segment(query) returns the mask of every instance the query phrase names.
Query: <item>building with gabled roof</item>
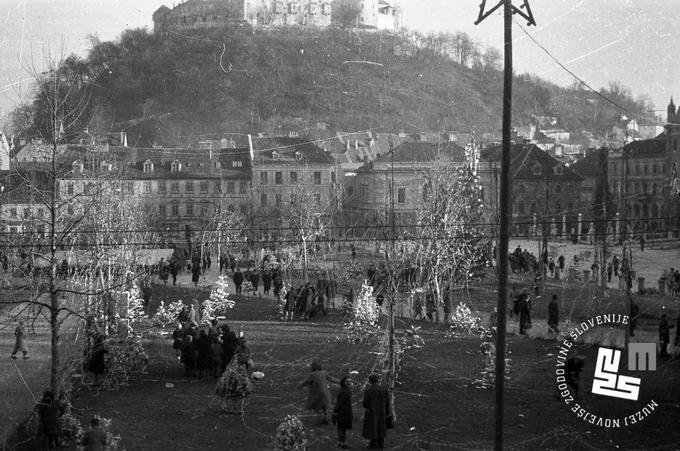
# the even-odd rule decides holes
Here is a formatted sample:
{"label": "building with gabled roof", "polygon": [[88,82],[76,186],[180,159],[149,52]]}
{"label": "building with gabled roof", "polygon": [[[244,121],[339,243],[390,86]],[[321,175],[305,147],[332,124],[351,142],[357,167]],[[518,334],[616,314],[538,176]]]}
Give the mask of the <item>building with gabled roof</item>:
{"label": "building with gabled roof", "polygon": [[463,166],[466,162],[465,149],[456,143],[419,141],[420,142],[405,142],[395,147],[393,152],[388,152],[361,166],[354,176],[346,177],[345,198],[345,208],[350,224],[373,226],[385,221],[385,213],[391,210],[392,197],[394,197],[394,208],[395,222],[400,225],[413,224],[424,195],[427,173],[441,159],[455,166]]}
{"label": "building with gabled roof", "polygon": [[[578,195],[582,178],[571,169],[533,144],[513,144],[511,148],[511,164],[510,168],[513,234],[528,236],[537,234],[542,224],[547,225],[556,236],[568,237],[576,227],[578,215],[582,207],[579,202]],[[499,182],[502,150],[500,145],[483,149],[480,154],[479,172],[484,188],[484,204],[489,211],[490,218],[497,217],[498,203],[500,188]]]}
{"label": "building with gabled roof", "polygon": [[341,169],[333,156],[312,141],[294,137],[267,137],[259,138],[251,137],[249,149],[253,164],[252,175],[252,223],[258,224],[261,234],[258,238],[270,240],[282,238],[281,224],[287,224],[293,209],[298,209],[313,213],[319,226],[340,214],[340,202],[342,191],[342,180]]}

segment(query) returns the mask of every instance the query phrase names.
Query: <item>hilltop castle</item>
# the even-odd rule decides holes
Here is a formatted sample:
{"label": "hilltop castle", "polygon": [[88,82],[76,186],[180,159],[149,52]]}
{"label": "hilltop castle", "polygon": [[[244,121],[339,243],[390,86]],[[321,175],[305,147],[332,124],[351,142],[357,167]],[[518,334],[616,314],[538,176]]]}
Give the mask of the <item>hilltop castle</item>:
{"label": "hilltop castle", "polygon": [[[331,25],[332,19],[332,0],[188,0],[170,9],[164,5],[153,13],[154,31],[160,33],[171,31],[181,31],[204,28],[210,28],[237,23],[247,23],[254,26],[282,26],[305,25],[324,27]],[[401,10],[385,0],[362,0],[359,5],[360,11],[357,17],[357,27],[391,30],[401,28]]]}

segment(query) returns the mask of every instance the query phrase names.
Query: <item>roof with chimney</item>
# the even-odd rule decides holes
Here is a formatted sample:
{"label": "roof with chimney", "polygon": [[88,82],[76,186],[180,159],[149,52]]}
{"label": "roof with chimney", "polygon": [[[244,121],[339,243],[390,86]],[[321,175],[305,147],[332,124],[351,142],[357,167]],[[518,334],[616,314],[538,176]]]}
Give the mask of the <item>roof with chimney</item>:
{"label": "roof with chimney", "polygon": [[667,155],[666,140],[666,135],[665,132],[652,139],[641,140],[633,141],[625,145],[624,148],[628,153],[628,158],[653,158],[664,157]]}
{"label": "roof with chimney", "polygon": [[[513,179],[534,179],[538,177],[555,181],[582,180],[582,177],[572,170],[534,144],[513,144],[511,147],[511,160],[510,177]],[[494,145],[482,150],[480,154],[481,161],[488,161],[500,163],[502,150],[501,145]]]}
{"label": "roof with chimney", "polygon": [[252,137],[252,145],[254,157],[254,163],[260,163],[272,161],[297,161],[300,159],[308,163],[327,164],[335,164],[335,159],[330,154],[311,141],[296,137],[270,137],[258,138]]}

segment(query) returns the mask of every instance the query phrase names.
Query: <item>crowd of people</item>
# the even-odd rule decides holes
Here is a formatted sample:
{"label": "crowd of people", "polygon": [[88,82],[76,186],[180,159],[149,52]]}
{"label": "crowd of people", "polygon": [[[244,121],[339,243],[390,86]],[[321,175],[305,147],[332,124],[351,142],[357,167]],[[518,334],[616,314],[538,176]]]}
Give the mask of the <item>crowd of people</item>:
{"label": "crowd of people", "polygon": [[[346,375],[338,380],[327,373],[319,362],[313,361],[310,367],[310,375],[298,386],[301,388],[308,387],[308,393],[305,408],[314,412],[319,416],[319,424],[328,425],[330,421],[336,426],[337,430],[339,449],[349,449],[347,442],[347,431],[352,429],[353,425],[352,387],[353,383],[350,375]],[[387,391],[380,383],[380,376],[374,373],[369,376],[367,384],[363,392],[362,405],[364,409],[362,431],[362,436],[369,441],[368,449],[383,449],[387,430],[393,426],[393,419],[389,396]],[[329,383],[339,385],[334,405],[332,405]]]}

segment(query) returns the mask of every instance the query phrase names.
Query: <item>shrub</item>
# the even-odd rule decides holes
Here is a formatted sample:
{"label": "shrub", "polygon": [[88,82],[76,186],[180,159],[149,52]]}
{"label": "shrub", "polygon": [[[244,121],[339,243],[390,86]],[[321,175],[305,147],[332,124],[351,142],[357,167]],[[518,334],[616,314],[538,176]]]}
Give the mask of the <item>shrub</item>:
{"label": "shrub", "polygon": [[306,448],[307,441],[305,429],[302,423],[296,415],[287,415],[277,427],[275,440],[274,449],[280,451],[304,451]]}

